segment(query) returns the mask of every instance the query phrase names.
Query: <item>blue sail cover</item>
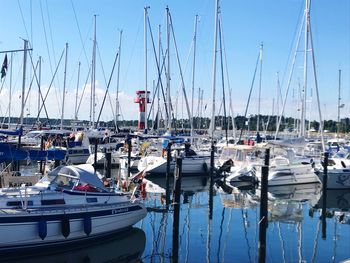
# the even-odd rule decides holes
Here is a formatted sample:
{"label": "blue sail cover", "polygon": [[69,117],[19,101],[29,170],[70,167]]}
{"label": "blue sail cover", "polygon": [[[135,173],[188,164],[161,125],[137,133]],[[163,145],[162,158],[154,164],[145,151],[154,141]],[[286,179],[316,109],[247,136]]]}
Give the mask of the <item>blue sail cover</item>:
{"label": "blue sail cover", "polygon": [[22,136],[23,134],[23,129],[21,126],[20,128],[15,130],[16,131],[8,130],[0,130],[0,134],[10,135],[15,136]]}
{"label": "blue sail cover", "polygon": [[28,157],[28,152],[14,147],[9,144],[5,143],[0,143],[0,162],[9,161],[13,161],[26,160]]}
{"label": "blue sail cover", "polygon": [[19,149],[9,144],[5,143],[0,143],[0,162],[9,161],[31,160],[35,161],[54,160],[62,160],[64,159],[66,155],[66,151],[64,150],[59,149],[39,150],[31,150]]}

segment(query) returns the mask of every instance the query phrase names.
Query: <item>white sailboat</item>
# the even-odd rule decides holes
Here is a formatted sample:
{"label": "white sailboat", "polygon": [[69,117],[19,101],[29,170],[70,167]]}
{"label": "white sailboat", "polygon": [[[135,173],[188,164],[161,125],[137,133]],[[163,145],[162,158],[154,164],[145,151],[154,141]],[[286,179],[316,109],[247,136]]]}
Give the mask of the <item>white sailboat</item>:
{"label": "white sailboat", "polygon": [[130,227],[146,216],[147,211],[143,204],[133,196],[119,192],[112,188],[107,188],[95,172],[91,165],[84,164],[76,166],[61,166],[55,169],[33,186],[22,186],[18,188],[1,188],[0,193],[0,230],[3,234],[0,238],[0,253],[8,253],[36,249],[40,249],[90,240],[116,232]]}

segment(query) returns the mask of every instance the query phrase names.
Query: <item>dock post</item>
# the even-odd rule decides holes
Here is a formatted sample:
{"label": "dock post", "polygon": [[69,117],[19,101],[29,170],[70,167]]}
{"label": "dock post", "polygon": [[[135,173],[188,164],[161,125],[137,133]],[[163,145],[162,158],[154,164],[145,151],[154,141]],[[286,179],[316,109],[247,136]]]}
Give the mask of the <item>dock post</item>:
{"label": "dock post", "polygon": [[173,243],[172,258],[172,262],[178,262],[179,239],[179,229],[180,207],[181,188],[182,172],[182,160],[181,156],[176,158],[175,179],[175,185],[174,190],[175,196],[173,205],[174,207],[174,211],[173,232]]}
{"label": "dock post", "polygon": [[111,178],[111,153],[112,155],[111,151],[105,148],[104,150],[105,156],[104,171],[106,179],[107,178]]}
{"label": "dock post", "polygon": [[270,149],[266,149],[265,152],[265,157],[264,166],[262,166],[261,177],[261,191],[260,210],[259,233],[258,256],[259,261],[260,263],[264,263],[265,262],[266,252],[266,231],[268,224],[268,216],[267,212],[268,202],[267,198],[268,184],[269,163],[270,153]]}
{"label": "dock post", "polygon": [[326,239],[326,216],[327,210],[326,206],[327,200],[327,193],[328,173],[328,165],[329,153],[325,151],[324,156],[323,169],[322,188],[322,213],[321,217],[322,223],[322,239]]}
{"label": "dock post", "polygon": [[211,145],[210,170],[210,178],[209,195],[209,219],[212,219],[213,215],[213,195],[214,177],[214,152],[215,148],[214,143],[213,141]]}
{"label": "dock post", "polygon": [[97,163],[97,156],[98,144],[98,140],[96,137],[94,141],[94,147],[95,145],[94,150],[94,169],[96,173]]}
{"label": "dock post", "polygon": [[131,138],[129,137],[127,138],[128,152],[128,169],[127,176],[126,180],[127,178],[127,184],[129,179],[130,178],[131,170],[131,159],[132,145]]}
{"label": "dock post", "polygon": [[168,207],[170,203],[170,189],[169,183],[170,177],[170,173],[171,155],[171,149],[172,143],[173,142],[169,141],[166,149],[167,153],[167,158],[166,175],[166,206]]}
{"label": "dock post", "polygon": [[[40,162],[40,167],[39,171],[41,175],[42,174],[43,176],[44,172],[44,165],[42,159]],[[44,150],[44,145],[45,147],[44,142],[44,136],[41,136],[41,139],[40,150]]]}

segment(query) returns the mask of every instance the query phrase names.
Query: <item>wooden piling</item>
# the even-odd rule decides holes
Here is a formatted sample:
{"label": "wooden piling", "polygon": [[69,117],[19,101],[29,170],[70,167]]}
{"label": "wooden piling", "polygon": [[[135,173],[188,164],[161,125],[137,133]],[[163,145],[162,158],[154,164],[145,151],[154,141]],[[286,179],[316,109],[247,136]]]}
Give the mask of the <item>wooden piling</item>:
{"label": "wooden piling", "polygon": [[260,211],[259,232],[258,255],[258,259],[260,263],[264,263],[265,262],[266,254],[266,231],[268,224],[268,215],[267,211],[268,205],[268,200],[267,196],[268,188],[268,179],[269,167],[270,149],[266,149],[265,153],[265,157],[264,166],[262,166],[261,177],[261,190]]}
{"label": "wooden piling", "polygon": [[99,139],[95,138],[94,145],[94,169],[96,172],[97,164],[97,158],[98,144],[98,140]]}
{"label": "wooden piling", "polygon": [[174,211],[173,232],[173,243],[172,258],[172,262],[178,262],[179,239],[179,230],[180,208],[181,187],[182,171],[182,159],[181,157],[177,157],[176,161],[175,178],[175,187],[174,192],[175,196],[173,205],[174,207]]}
{"label": "wooden piling", "polygon": [[[43,176],[44,172],[44,163],[41,159],[40,164],[39,170],[40,174],[42,174]],[[44,136],[41,136],[41,139],[40,150],[43,151],[45,147],[44,142]]]}
{"label": "wooden piling", "polygon": [[322,239],[326,239],[326,217],[327,209],[326,205],[327,201],[327,193],[328,173],[328,165],[329,153],[327,152],[324,153],[323,169],[323,173],[322,184],[323,184],[322,191],[322,213],[321,217],[322,223]]}
{"label": "wooden piling", "polygon": [[131,172],[131,159],[132,145],[131,138],[129,138],[127,139],[128,151],[128,168],[127,177],[127,181],[129,180]]}
{"label": "wooden piling", "polygon": [[169,141],[166,149],[167,153],[167,158],[166,175],[166,206],[168,207],[170,204],[170,176],[171,154],[171,150],[172,142]]}
{"label": "wooden piling", "polygon": [[213,215],[213,195],[214,177],[214,153],[215,149],[214,142],[212,142],[211,149],[210,166],[210,178],[209,195],[209,219],[212,219]]}
{"label": "wooden piling", "polygon": [[106,148],[104,149],[105,155],[104,172],[106,178],[111,178],[111,156],[112,154],[110,150],[107,150]]}

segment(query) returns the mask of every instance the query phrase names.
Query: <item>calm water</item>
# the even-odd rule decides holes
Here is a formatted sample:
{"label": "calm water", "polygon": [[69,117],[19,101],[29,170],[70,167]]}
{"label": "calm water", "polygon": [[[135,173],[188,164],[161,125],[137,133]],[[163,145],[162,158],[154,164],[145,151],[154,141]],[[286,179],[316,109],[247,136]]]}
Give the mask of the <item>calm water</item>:
{"label": "calm water", "polygon": [[[178,222],[174,221],[175,213],[173,205],[166,209],[163,195],[158,193],[156,185],[149,183],[146,188],[153,193],[148,193],[144,201],[149,211],[146,218],[140,222],[131,230],[105,240],[86,245],[82,244],[79,248],[74,248],[45,255],[37,255],[30,258],[26,257],[22,262],[177,262],[258,262],[259,220],[260,207],[258,190],[241,191],[237,190],[230,194],[226,193],[220,188],[214,189],[212,219],[209,218],[209,178],[183,178]],[[322,202],[320,185],[305,185],[270,189],[268,210],[269,218],[269,223],[266,236],[266,262],[340,262],[350,258],[350,191],[328,191],[327,206],[327,218],[323,225],[320,219]],[[165,186],[165,179],[152,182],[161,186]]]}

